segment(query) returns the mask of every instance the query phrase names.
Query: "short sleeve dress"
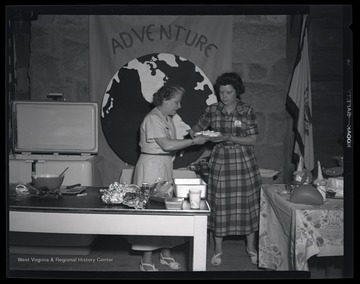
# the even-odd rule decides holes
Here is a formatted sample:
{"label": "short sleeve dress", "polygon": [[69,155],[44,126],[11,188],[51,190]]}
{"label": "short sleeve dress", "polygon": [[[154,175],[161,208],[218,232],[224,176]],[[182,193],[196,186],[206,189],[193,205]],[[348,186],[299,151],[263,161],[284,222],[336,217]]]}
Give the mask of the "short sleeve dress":
{"label": "short sleeve dress", "polygon": [[[209,218],[208,228],[213,231],[215,236],[222,237],[229,235],[246,235],[258,230],[260,191],[262,181],[257,163],[253,146],[241,145],[227,141],[215,144],[212,150],[209,162],[208,194],[207,197],[212,212]],[[256,117],[253,109],[250,105],[243,103],[238,100],[236,108],[231,114],[227,114],[224,110],[224,105],[220,102],[214,104],[208,107],[197,123],[197,126],[202,130],[209,129],[230,135],[244,137],[258,133]]]}
{"label": "short sleeve dress", "polygon": [[[140,185],[144,182],[152,184],[159,178],[168,181],[172,181],[173,173],[173,159],[176,153],[174,152],[164,152],[154,139],[157,138],[167,137],[173,140],[176,136],[176,130],[171,118],[172,117],[165,118],[157,108],[155,107],[144,119],[140,127],[140,141],[141,153],[135,167],[133,183]],[[133,250],[147,251],[151,251],[162,248],[171,248],[184,243],[184,237],[156,236],[132,236],[128,238]]]}
{"label": "short sleeve dress", "polygon": [[141,154],[137,162],[134,173],[133,183],[140,185],[145,182],[152,184],[159,178],[168,181],[172,181],[173,171],[173,159],[177,153],[174,152],[166,152],[156,143],[155,138],[167,137],[173,140],[176,136],[176,130],[171,117],[165,118],[159,110],[155,107],[144,119],[140,127],[140,140],[139,144],[141,149]]}

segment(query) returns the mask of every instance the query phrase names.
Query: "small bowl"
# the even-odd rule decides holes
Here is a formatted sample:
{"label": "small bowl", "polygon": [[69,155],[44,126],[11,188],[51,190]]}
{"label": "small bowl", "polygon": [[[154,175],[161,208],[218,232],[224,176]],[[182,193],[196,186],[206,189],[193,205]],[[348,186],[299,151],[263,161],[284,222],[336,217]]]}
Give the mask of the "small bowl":
{"label": "small bowl", "polygon": [[172,197],[174,198],[165,199],[165,203],[166,209],[171,210],[181,210],[183,204],[184,198]]}
{"label": "small bowl", "polygon": [[46,188],[50,190],[54,190],[60,188],[62,184],[64,179],[64,175],[61,176],[61,177],[57,174],[37,174],[39,175],[34,175],[30,178],[32,178],[32,185],[37,189],[39,189]]}
{"label": "small bowl", "polygon": [[334,198],[336,196],[336,192],[334,191],[328,191],[330,190],[326,191],[326,197]]}

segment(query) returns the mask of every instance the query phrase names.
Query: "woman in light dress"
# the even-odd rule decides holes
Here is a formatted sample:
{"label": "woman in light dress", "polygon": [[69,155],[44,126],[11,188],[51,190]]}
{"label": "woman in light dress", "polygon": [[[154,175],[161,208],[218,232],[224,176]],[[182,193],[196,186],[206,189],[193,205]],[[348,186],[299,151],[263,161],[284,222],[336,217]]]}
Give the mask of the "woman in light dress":
{"label": "woman in light dress", "polygon": [[[141,153],[135,167],[133,183],[139,185],[145,182],[152,184],[159,178],[172,183],[173,173],[173,161],[175,157],[176,151],[194,145],[199,145],[203,144],[208,140],[203,136],[198,136],[191,139],[178,139],[176,135],[176,130],[172,118],[181,107],[181,101],[185,91],[183,87],[166,84],[157,91],[153,97],[153,103],[155,106],[146,116],[143,121],[140,128],[140,141]],[[153,262],[152,257],[154,251],[160,249],[160,264],[166,265],[171,269],[179,270],[181,266],[171,255],[171,248],[184,243],[183,237],[155,236],[132,236],[131,241],[133,250],[138,250],[143,252],[139,265],[140,271],[158,271]]]}

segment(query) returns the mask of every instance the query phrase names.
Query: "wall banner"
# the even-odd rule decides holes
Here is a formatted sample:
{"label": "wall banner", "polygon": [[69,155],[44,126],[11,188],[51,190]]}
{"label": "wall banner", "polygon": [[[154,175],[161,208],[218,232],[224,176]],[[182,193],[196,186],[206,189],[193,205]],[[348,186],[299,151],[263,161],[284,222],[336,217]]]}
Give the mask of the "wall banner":
{"label": "wall banner", "polygon": [[[90,75],[90,95],[93,101],[99,102],[102,131],[100,135],[104,135],[107,144],[124,162],[134,165],[139,154],[138,141],[138,129],[143,118],[152,107],[152,94],[166,82],[172,82],[186,88],[186,94],[182,102],[182,107],[174,118],[178,133],[178,138],[182,139],[185,135],[188,128],[194,124],[204,110],[206,106],[216,101],[212,85],[217,76],[232,69],[232,30],[233,20],[232,16],[163,16],[131,15],[121,16],[109,15],[99,16],[89,16]],[[174,168],[186,166],[201,155],[201,149],[188,149],[175,159]],[[99,149],[106,147],[99,138]]]}

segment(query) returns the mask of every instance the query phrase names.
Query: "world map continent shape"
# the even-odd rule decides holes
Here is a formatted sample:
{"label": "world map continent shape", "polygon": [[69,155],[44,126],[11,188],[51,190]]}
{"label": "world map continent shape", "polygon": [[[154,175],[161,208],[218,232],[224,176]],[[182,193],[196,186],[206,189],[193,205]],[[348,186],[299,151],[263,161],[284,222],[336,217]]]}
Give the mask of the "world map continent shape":
{"label": "world map continent shape", "polygon": [[[182,99],[181,106],[177,113],[181,119],[183,124],[190,127],[196,123],[210,101],[214,102],[214,94],[212,86],[210,82],[205,75],[196,65],[189,61],[176,55],[159,53],[153,53],[137,58],[126,64],[118,71],[112,79],[106,92],[103,99],[101,122],[103,133],[109,145],[119,158],[128,164],[135,165],[140,154],[139,139],[139,128],[142,121],[146,115],[154,106],[151,102],[153,93],[165,83],[176,84],[185,88],[186,92]],[[205,149],[204,145],[196,145],[178,151],[174,163],[174,169],[186,167],[201,156]]]}

